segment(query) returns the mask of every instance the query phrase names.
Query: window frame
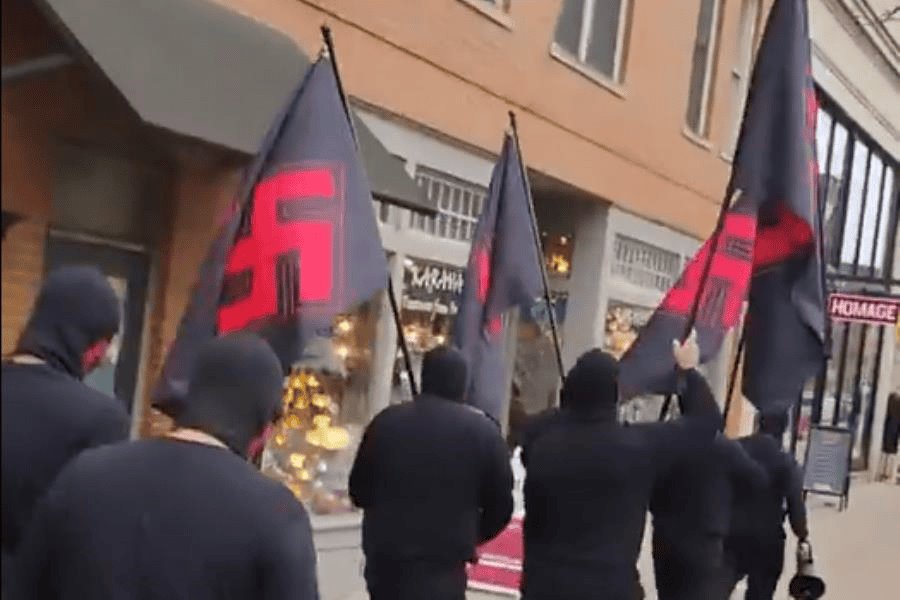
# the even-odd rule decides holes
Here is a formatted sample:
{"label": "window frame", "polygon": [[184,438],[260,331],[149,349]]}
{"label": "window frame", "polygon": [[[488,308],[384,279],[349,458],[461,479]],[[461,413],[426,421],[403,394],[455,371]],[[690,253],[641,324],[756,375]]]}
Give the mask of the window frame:
{"label": "window frame", "polygon": [[505,29],[512,30],[513,26],[513,22],[510,16],[510,9],[512,0],[458,0],[458,1],[499,25]]}
{"label": "window frame", "polygon": [[619,8],[616,30],[616,42],[613,59],[613,72],[609,74],[605,73],[587,61],[587,53],[590,42],[590,36],[593,25],[593,18],[597,0],[584,0],[581,17],[579,24],[579,38],[577,52],[574,54],[556,41],[554,32],[554,38],[551,44],[550,52],[553,57],[587,77],[618,92],[616,87],[622,85],[624,78],[627,47],[627,36],[630,25],[630,13],[633,0],[621,0]]}
{"label": "window frame", "polygon": [[[691,85],[694,73],[693,59],[691,61],[691,67],[688,82],[688,90],[685,123],[686,132],[692,137],[705,142],[711,138],[712,111],[720,46],[724,7],[724,0],[711,0],[713,5],[710,28],[710,41],[708,50],[705,58],[703,83],[700,96],[699,119],[696,130],[690,123],[691,103]],[[692,58],[697,46],[698,25],[695,35],[691,53]],[[704,0],[700,0],[699,10],[702,10],[702,4]]]}
{"label": "window frame", "polygon": [[729,74],[732,91],[732,115],[731,130],[721,157],[732,160],[737,147],[753,70],[758,43],[760,38],[763,11],[762,0],[742,0],[738,34],[736,38],[736,44],[735,59]]}

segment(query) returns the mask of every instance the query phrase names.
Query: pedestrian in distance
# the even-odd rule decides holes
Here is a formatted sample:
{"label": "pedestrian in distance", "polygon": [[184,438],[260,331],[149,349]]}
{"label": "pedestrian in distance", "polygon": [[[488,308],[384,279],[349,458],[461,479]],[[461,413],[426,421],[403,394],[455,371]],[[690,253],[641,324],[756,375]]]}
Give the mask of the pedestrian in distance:
{"label": "pedestrian in distance", "polygon": [[12,355],[2,362],[2,561],[2,586],[8,588],[11,565],[37,502],[66,464],[83,450],[128,439],[129,417],[122,403],[86,385],[82,379],[101,364],[120,325],[120,303],[102,272],[90,267],[67,267],[50,272],[41,286],[31,313]]}
{"label": "pedestrian in distance", "polygon": [[802,488],[802,473],[792,455],[782,450],[782,440],[787,422],[786,413],[762,413],[759,420],[759,429],[757,433],[741,439],[740,443],[751,458],[761,465],[768,475],[769,484],[754,493],[744,495],[737,499],[733,514],[731,530],[725,544],[727,594],[731,593],[739,580],[747,578],[746,600],[772,600],[783,569],[786,536],[783,525],[786,516],[799,543],[805,542],[808,537],[807,519]]}
{"label": "pedestrian in distance", "polygon": [[879,481],[892,480],[897,483],[897,465],[898,443],[900,439],[900,393],[895,392],[889,395],[882,436],[882,450],[877,478]]}
{"label": "pedestrian in distance", "polygon": [[164,437],[102,447],[82,453],[65,468],[39,505],[16,563],[21,600],[222,600],[240,598],[264,600],[317,600],[316,558],[309,519],[301,503],[280,483],[261,474],[250,462],[282,408],[283,376],[280,362],[270,346],[256,335],[241,333],[207,341],[196,356],[183,408],[175,418],[176,429]]}
{"label": "pedestrian in distance", "polygon": [[509,522],[513,511],[513,476],[507,446],[497,425],[482,412],[464,404],[468,370],[464,356],[456,349],[440,347],[425,354],[422,369],[422,393],[411,402],[387,408],[375,417],[364,433],[350,476],[349,493],[355,505],[363,510],[363,548],[366,560],[365,579],[372,600],[464,600],[467,583],[466,563],[476,558],[476,546],[497,536]]}
{"label": "pedestrian in distance", "polygon": [[676,344],[673,350],[679,368],[682,385],[679,396],[683,417],[668,423],[623,425],[617,422],[618,386],[618,361],[607,353],[593,349],[580,357],[565,379],[559,409],[539,416],[525,434],[522,457],[526,469],[524,538],[525,554],[522,593],[524,600],[595,600],[633,600],[641,595],[636,569],[650,498],[655,485],[682,461],[695,439],[713,440],[722,416],[705,379],[695,369],[699,361],[699,349],[693,336],[684,344]]}

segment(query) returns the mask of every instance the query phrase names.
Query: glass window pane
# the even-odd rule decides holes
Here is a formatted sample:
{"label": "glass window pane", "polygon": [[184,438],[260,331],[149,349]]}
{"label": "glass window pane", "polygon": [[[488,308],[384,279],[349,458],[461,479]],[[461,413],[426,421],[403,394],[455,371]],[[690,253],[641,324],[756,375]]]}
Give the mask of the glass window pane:
{"label": "glass window pane", "polygon": [[461,190],[457,187],[452,187],[452,202],[450,208],[451,212],[459,214],[461,206]]}
{"label": "glass window pane", "polygon": [[888,235],[891,231],[891,224],[890,220],[893,213],[892,198],[898,198],[894,186],[895,174],[895,170],[888,168],[885,174],[885,183],[880,200],[882,213],[881,224],[877,233],[876,259],[873,265],[876,271],[880,273],[889,259],[888,254],[894,250],[887,247]]}
{"label": "glass window pane", "polygon": [[596,0],[594,4],[594,11],[591,19],[592,24],[585,62],[598,71],[610,77],[615,77],[616,48],[618,44],[619,22],[622,0]]}
{"label": "glass window pane", "polygon": [[558,19],[554,38],[557,45],[574,56],[578,57],[579,43],[580,39],[584,6],[584,0],[564,0],[562,4],[562,8]]}
{"label": "glass window pane", "polygon": [[881,182],[884,169],[881,159],[873,154],[871,160],[865,196],[865,203],[861,236],[859,264],[862,268],[872,266],[875,241],[877,233],[876,227],[880,228],[884,225],[877,222],[879,217],[878,212],[881,205]]}
{"label": "glass window pane", "polygon": [[692,130],[702,135],[707,132],[701,130],[706,91],[707,69],[709,62],[709,54],[712,50],[714,30],[715,7],[717,0],[701,0],[700,11],[698,15],[695,44],[692,59],[692,67],[688,100],[687,123]]}
{"label": "glass window pane", "polygon": [[869,152],[863,143],[856,141],[854,147],[853,162],[850,175],[849,190],[844,227],[843,243],[840,256],[841,265],[851,266],[854,262],[862,212],[863,192],[864,183],[866,176],[866,165]]}

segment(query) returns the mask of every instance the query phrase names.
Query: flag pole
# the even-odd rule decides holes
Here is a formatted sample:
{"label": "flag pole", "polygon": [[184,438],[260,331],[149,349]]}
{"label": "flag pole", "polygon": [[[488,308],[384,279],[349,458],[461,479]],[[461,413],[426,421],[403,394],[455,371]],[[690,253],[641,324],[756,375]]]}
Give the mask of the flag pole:
{"label": "flag pole", "polygon": [[742,325],[741,332],[732,366],[729,375],[727,394],[725,400],[723,412],[723,432],[727,427],[727,423],[732,403],[735,390],[738,370],[744,352],[746,339],[746,320]]}
{"label": "flag pole", "polygon": [[[411,354],[404,335],[401,317],[394,287],[393,279],[389,273],[387,291],[395,327],[397,332],[398,340],[409,381],[411,392],[414,397],[419,393],[412,365]],[[327,54],[331,64],[342,105],[349,125],[354,142],[359,150],[357,134],[351,115],[348,101],[339,72],[331,30],[328,25],[323,24],[320,29]]]}
{"label": "flag pole", "polygon": [[518,133],[516,115],[511,109],[508,113],[512,135],[519,159],[520,172],[525,188],[534,242],[541,274],[545,302],[547,307],[556,360],[560,381],[565,383],[565,371],[561,353],[561,347],[554,305],[551,300],[548,276],[542,250],[531,188],[525,167],[524,159],[522,155]]}
{"label": "flag pole", "polygon": [[[737,188],[723,200],[711,240],[712,244],[705,261],[698,288],[698,293],[692,304],[688,319],[681,337],[681,342],[684,343],[688,338],[695,325],[704,291],[711,269],[712,262],[717,251],[724,226],[725,218],[730,207],[737,202],[743,192]],[[659,416],[659,421],[665,420],[670,408],[673,395],[667,394]]]}

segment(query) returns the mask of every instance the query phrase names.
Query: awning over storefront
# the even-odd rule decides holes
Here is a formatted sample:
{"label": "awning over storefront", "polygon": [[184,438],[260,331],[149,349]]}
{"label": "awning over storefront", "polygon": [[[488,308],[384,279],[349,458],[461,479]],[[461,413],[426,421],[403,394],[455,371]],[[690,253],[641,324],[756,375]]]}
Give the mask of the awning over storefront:
{"label": "awning over storefront", "polygon": [[[267,25],[208,0],[39,0],[113,83],[143,120],[150,124],[248,154],[255,153],[271,121],[311,62],[290,38]],[[403,160],[391,155],[360,118],[354,118],[362,154],[376,198],[427,213],[435,210],[404,168]]]}

